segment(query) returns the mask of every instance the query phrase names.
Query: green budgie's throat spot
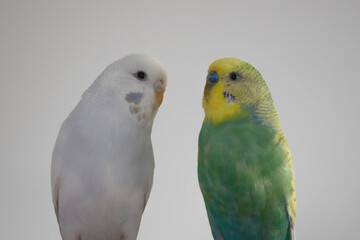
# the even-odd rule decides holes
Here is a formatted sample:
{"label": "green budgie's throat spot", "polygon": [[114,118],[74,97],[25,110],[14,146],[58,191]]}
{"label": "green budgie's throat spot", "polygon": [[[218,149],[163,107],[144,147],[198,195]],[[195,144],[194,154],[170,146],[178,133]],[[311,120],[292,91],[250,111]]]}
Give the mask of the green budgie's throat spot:
{"label": "green budgie's throat spot", "polygon": [[232,94],[228,93],[225,91],[223,91],[223,94],[226,102],[229,102],[231,104],[235,104],[236,102],[235,103],[235,98]]}

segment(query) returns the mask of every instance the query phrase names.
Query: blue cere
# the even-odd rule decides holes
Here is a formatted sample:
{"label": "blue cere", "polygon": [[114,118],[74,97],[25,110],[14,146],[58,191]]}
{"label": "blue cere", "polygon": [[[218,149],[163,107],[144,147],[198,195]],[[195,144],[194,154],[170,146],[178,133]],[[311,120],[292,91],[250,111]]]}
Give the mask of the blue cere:
{"label": "blue cere", "polygon": [[215,84],[219,81],[219,77],[217,73],[216,72],[212,72],[208,74],[207,78],[207,82],[212,83],[210,84]]}

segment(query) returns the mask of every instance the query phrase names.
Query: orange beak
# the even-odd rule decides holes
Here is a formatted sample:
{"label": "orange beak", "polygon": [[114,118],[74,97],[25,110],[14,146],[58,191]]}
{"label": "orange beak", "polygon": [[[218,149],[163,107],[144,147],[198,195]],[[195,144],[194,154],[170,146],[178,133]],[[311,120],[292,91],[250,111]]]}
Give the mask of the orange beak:
{"label": "orange beak", "polygon": [[163,100],[163,95],[165,91],[166,85],[164,81],[162,80],[158,80],[153,84],[156,97],[156,102],[155,109],[158,109],[160,106]]}

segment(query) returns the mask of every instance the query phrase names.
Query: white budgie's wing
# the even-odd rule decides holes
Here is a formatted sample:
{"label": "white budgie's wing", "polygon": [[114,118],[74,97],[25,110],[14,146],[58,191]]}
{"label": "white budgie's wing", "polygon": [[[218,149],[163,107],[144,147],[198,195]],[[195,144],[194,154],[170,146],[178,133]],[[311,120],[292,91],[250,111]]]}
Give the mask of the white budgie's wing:
{"label": "white budgie's wing", "polygon": [[58,209],[59,201],[58,203],[59,199],[59,185],[57,181],[56,181],[53,187],[53,203],[56,215],[56,216],[59,223],[59,207]]}

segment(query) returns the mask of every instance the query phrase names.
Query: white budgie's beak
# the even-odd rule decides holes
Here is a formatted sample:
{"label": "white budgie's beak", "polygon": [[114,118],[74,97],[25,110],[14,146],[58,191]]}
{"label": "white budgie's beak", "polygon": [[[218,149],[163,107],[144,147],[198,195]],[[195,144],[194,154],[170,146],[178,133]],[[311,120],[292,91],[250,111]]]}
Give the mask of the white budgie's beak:
{"label": "white budgie's beak", "polygon": [[161,104],[163,99],[163,95],[165,91],[166,87],[166,82],[163,80],[157,80],[153,85],[156,96],[156,102],[155,109],[157,109],[159,108]]}

